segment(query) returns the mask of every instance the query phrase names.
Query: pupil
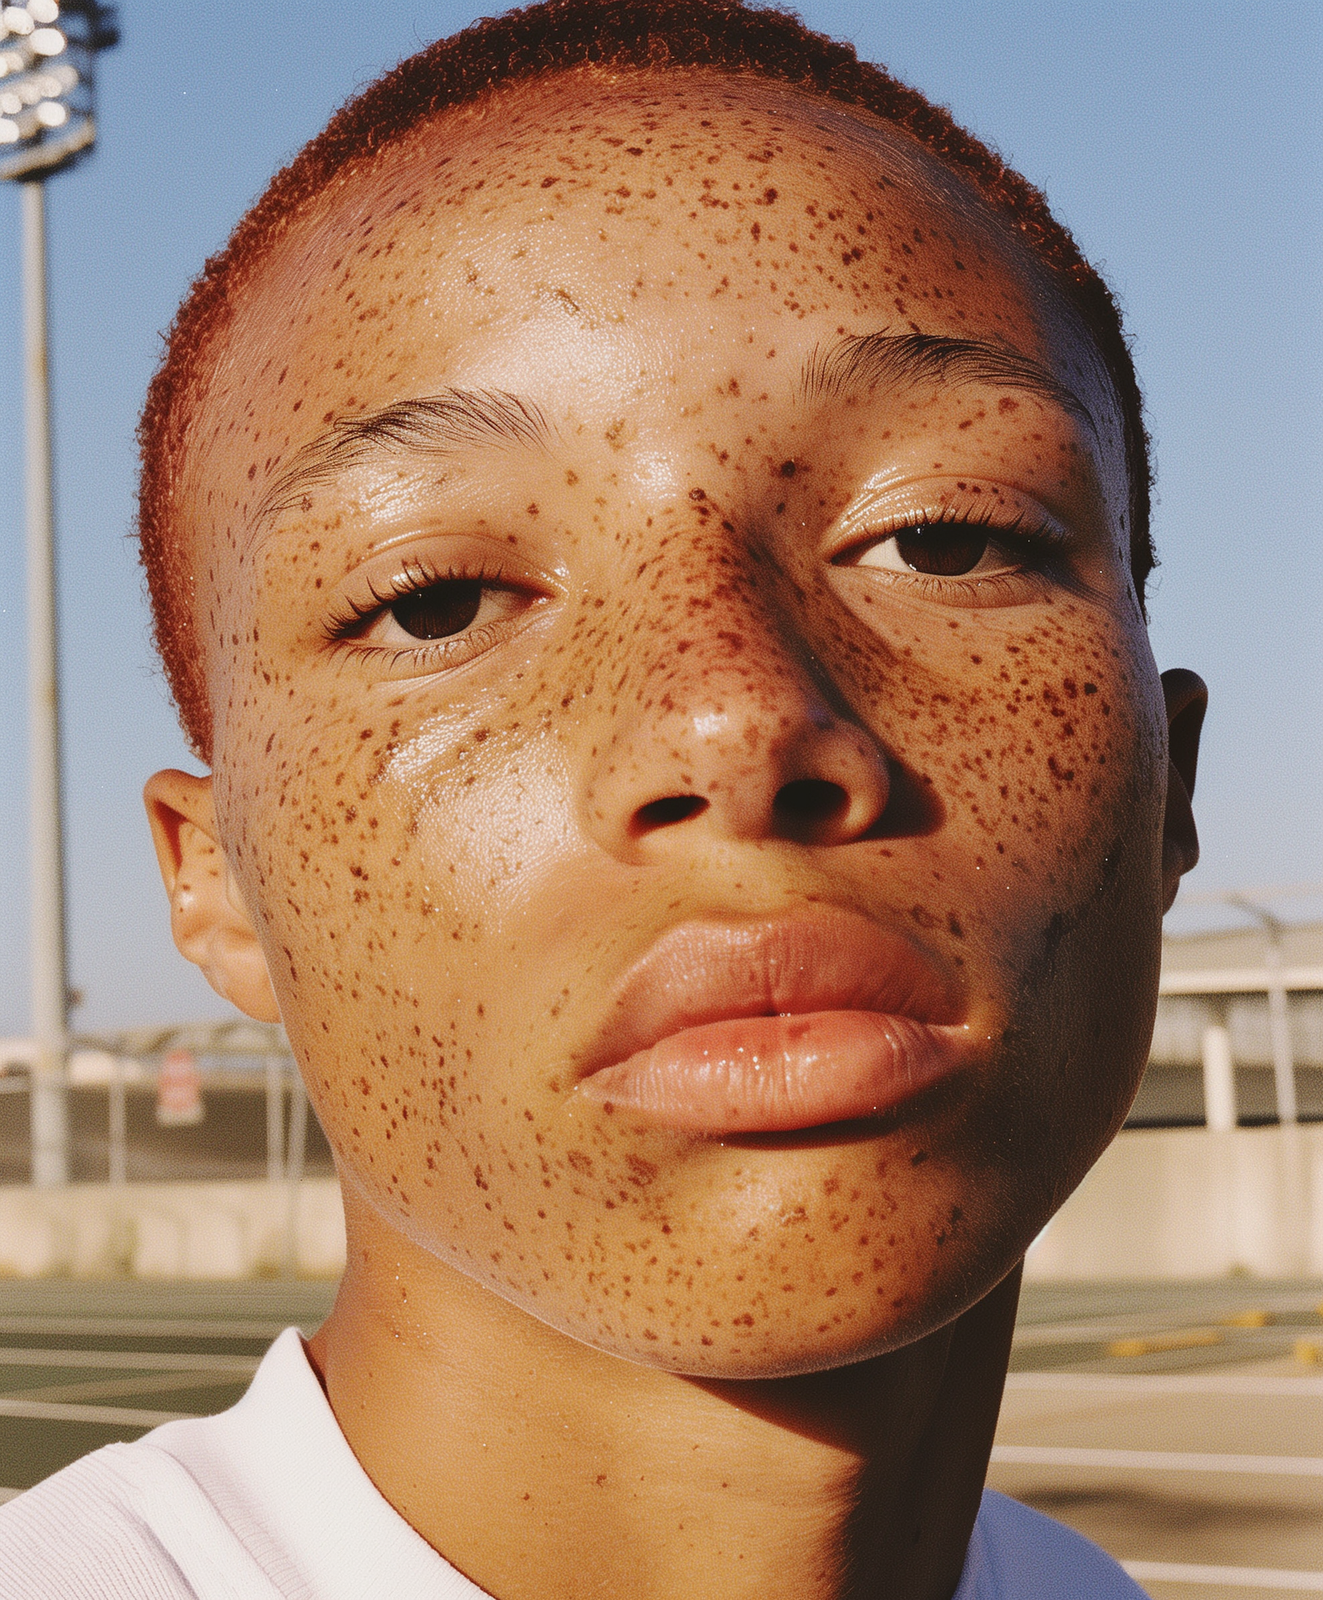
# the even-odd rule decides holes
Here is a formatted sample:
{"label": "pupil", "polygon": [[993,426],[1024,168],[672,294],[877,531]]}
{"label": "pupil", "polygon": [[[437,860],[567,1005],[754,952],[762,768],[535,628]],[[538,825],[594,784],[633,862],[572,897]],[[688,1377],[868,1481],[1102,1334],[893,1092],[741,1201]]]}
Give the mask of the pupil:
{"label": "pupil", "polygon": [[981,560],[990,541],[986,531],[964,524],[925,524],[897,535],[899,553],[911,568],[922,573],[936,575],[961,575],[970,572]]}
{"label": "pupil", "polygon": [[403,597],[390,607],[391,615],[407,633],[418,639],[434,640],[449,637],[462,632],[472,624],[481,606],[483,586],[480,580],[446,580]]}

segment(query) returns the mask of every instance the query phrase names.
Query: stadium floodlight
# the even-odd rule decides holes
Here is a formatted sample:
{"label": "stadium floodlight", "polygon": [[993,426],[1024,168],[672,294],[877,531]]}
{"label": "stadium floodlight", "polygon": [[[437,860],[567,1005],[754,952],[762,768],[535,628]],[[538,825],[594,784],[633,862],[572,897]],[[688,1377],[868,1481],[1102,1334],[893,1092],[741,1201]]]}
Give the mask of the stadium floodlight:
{"label": "stadium floodlight", "polygon": [[98,0],[29,0],[0,8],[0,179],[32,180],[65,167],[94,144],[96,130],[93,105],[95,60],[98,52],[119,41],[113,10]]}
{"label": "stadium floodlight", "polygon": [[22,193],[22,246],[30,753],[32,1033],[37,1048],[30,1079],[32,1182],[41,1188],[63,1184],[69,1176],[66,1074],[69,998],[67,977],[53,506],[48,368],[45,180],[91,150],[96,134],[93,99],[95,55],[119,41],[113,9],[97,0],[28,0],[0,8],[0,179],[18,180]]}

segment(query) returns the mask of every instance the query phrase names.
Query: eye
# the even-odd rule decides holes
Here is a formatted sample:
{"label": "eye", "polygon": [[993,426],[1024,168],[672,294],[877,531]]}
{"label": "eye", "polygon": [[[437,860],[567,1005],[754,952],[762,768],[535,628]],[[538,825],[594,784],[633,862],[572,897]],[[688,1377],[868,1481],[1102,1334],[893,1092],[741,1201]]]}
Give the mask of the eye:
{"label": "eye", "polygon": [[384,585],[369,584],[365,598],[347,599],[342,610],[326,619],[325,630],[333,642],[412,653],[413,658],[433,660],[437,651],[443,652],[445,665],[455,665],[490,646],[499,630],[539,604],[542,597],[521,580],[475,566],[465,570],[438,571],[429,564],[410,562]]}
{"label": "eye", "polygon": [[407,635],[420,640],[435,640],[453,637],[471,627],[482,608],[485,585],[479,579],[445,579],[402,596],[387,607],[390,616]]}
{"label": "eye", "polygon": [[866,549],[858,558],[859,565],[938,576],[958,576],[972,573],[983,564],[990,551],[1001,558],[996,565],[1005,566],[1010,553],[999,545],[988,528],[961,522],[925,522],[904,529]]}

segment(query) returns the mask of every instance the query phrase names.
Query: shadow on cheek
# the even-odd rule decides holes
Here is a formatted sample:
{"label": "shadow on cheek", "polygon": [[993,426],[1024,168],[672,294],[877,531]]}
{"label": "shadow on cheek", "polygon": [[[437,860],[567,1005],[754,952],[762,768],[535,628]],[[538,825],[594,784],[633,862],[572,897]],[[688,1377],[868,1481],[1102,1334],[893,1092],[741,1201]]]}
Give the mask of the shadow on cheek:
{"label": "shadow on cheek", "polygon": [[946,810],[931,781],[921,776],[907,765],[893,757],[888,757],[888,771],[890,790],[885,810],[866,837],[870,839],[917,837],[934,833],[945,820]]}

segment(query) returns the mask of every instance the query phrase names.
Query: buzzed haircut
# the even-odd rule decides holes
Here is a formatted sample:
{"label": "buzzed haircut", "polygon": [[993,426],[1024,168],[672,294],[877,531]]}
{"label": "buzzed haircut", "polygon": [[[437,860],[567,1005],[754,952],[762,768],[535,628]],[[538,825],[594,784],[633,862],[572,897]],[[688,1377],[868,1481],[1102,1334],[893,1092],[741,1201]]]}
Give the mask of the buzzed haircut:
{"label": "buzzed haircut", "polygon": [[274,179],[192,285],[172,324],[140,421],[139,542],[152,604],[155,638],[185,733],[198,756],[211,760],[212,718],[204,675],[193,566],[180,498],[189,425],[239,301],[280,239],[339,176],[366,165],[433,118],[508,86],[588,67],[610,72],[700,68],[769,80],[845,105],[861,108],[908,134],[970,184],[1025,243],[1087,327],[1117,394],[1123,423],[1129,490],[1131,565],[1138,597],[1155,562],[1150,530],[1150,463],[1139,386],[1114,298],[1035,187],[920,92],[898,81],[880,66],[860,61],[852,47],[810,30],[792,13],[725,0],[547,0],[477,24],[410,57],[346,103],[319,134]]}

